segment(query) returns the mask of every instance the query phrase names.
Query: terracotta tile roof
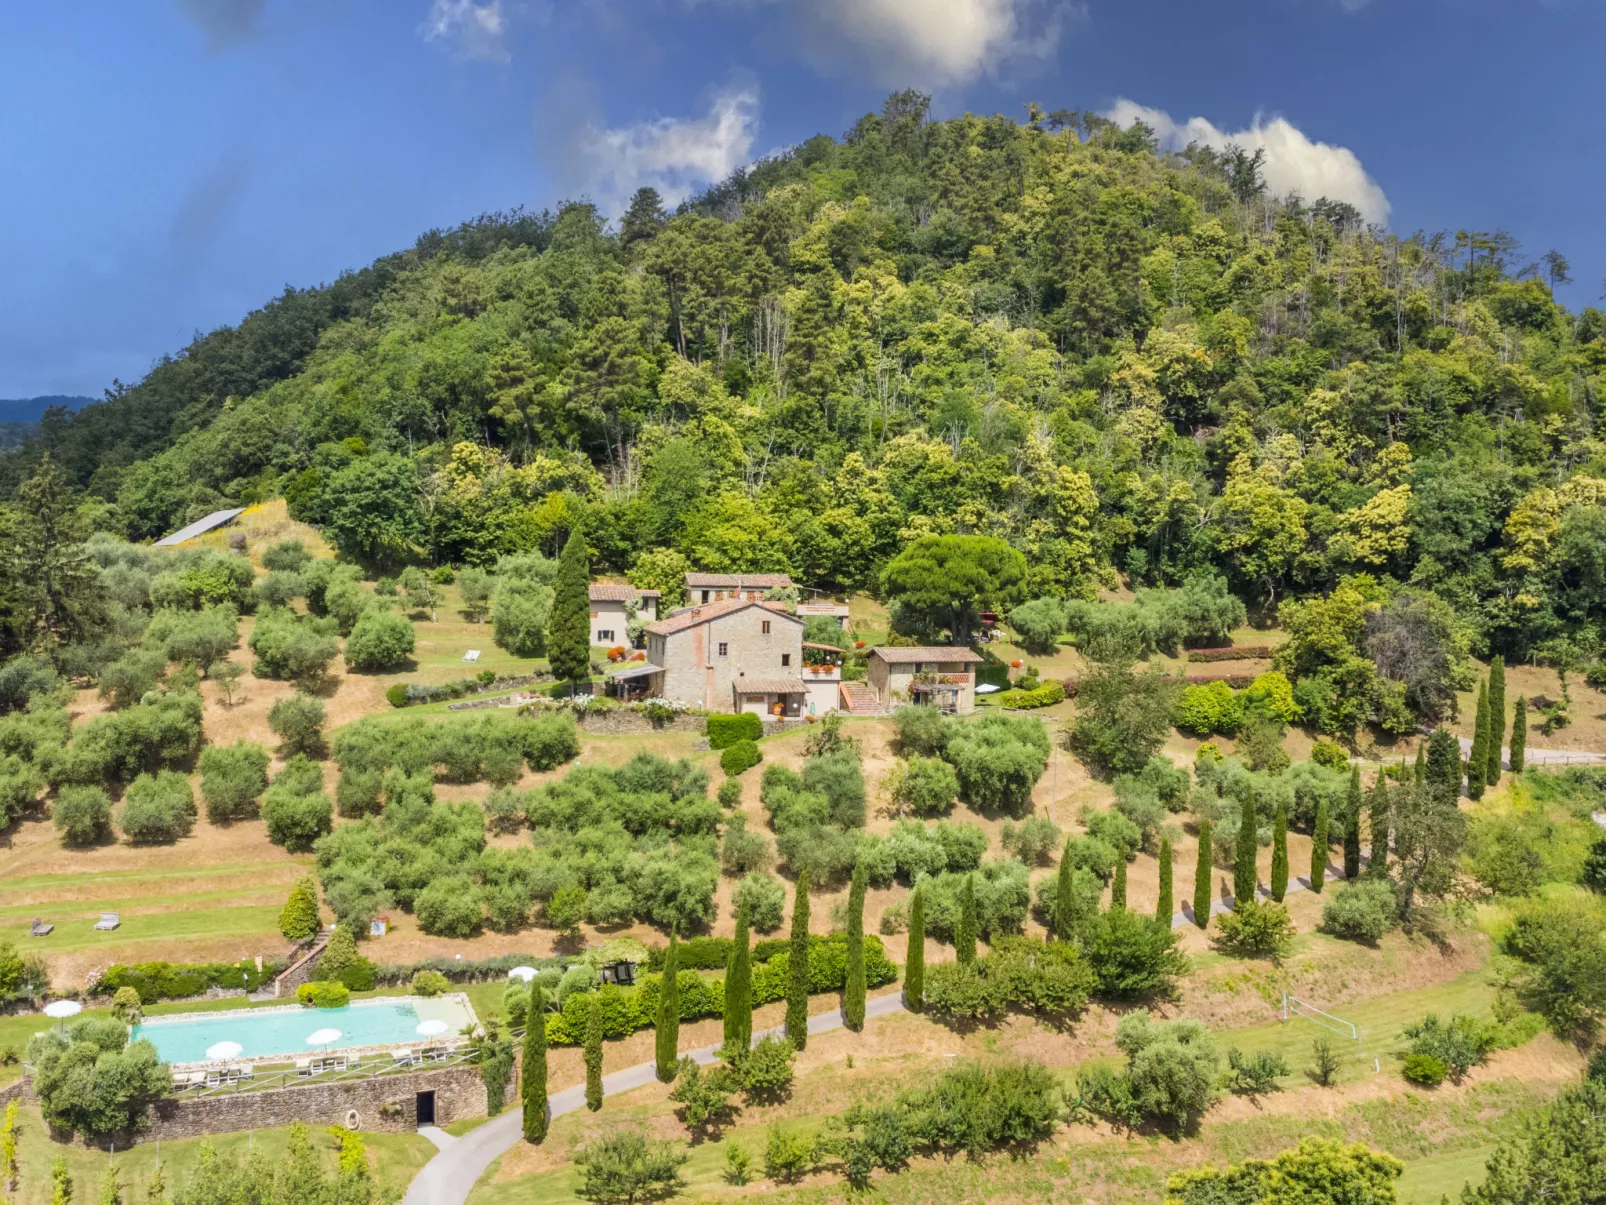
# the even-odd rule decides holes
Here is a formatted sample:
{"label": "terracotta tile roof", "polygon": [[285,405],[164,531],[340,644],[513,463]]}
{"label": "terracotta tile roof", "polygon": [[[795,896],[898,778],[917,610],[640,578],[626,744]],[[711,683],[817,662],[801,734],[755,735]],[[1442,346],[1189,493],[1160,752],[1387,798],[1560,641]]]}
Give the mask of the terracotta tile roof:
{"label": "terracotta tile roof", "polygon": [[791,586],[792,582],[788,574],[719,574],[690,572],[686,574],[687,589],[760,589],[783,588]]}
{"label": "terracotta tile roof", "polygon": [[639,598],[655,598],[661,596],[659,591],[647,589],[640,589],[627,584],[597,583],[589,586],[589,599],[593,602],[624,602],[633,601]]}
{"label": "terracotta tile roof", "polygon": [[645,632],[650,635],[667,636],[751,607],[761,607],[800,625],[802,621],[788,611],[784,603],[732,598],[687,608],[645,627]]}
{"label": "terracotta tile roof", "polygon": [[748,676],[734,679],[732,685],[737,694],[806,694],[807,688],[801,679],[796,677],[773,677]]}
{"label": "terracotta tile roof", "polygon": [[920,662],[949,663],[981,663],[984,659],[971,648],[956,646],[924,646],[920,647],[877,647],[869,650],[870,655],[876,656],[889,663],[901,664]]}

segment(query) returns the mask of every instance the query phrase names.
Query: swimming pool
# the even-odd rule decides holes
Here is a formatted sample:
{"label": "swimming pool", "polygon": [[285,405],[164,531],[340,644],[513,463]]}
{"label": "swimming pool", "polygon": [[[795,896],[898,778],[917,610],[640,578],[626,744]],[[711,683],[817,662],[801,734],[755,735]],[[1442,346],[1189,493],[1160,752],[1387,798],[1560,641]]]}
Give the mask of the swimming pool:
{"label": "swimming pool", "polygon": [[[476,1019],[464,996],[451,995],[436,998],[390,997],[358,1001],[339,1009],[318,1009],[295,1006],[232,1010],[151,1018],[134,1028],[132,1038],[152,1041],[163,1063],[187,1063],[207,1061],[207,1049],[221,1042],[236,1042],[243,1048],[238,1060],[301,1056],[331,1050],[424,1043],[455,1038],[463,1027]],[[316,1046],[308,1045],[307,1037],[323,1029],[339,1030],[339,1037]],[[446,1030],[432,1037],[418,1034],[417,1026],[431,1020],[445,1022]]]}

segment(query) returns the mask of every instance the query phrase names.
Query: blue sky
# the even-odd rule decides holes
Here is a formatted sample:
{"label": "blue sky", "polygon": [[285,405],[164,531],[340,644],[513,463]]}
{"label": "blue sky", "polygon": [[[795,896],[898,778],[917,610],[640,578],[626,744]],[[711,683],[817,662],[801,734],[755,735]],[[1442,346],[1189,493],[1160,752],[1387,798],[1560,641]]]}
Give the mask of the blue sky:
{"label": "blue sky", "polygon": [[1507,228],[1534,259],[1553,246],[1570,258],[1577,283],[1562,292],[1572,306],[1596,302],[1606,273],[1606,232],[1595,218],[1606,179],[1600,56],[1606,45],[1606,5],[1594,0],[491,0],[77,0],[13,7],[0,48],[0,282],[0,397],[99,392],[116,377],[133,380],[196,332],[234,321],[288,284],[312,285],[482,211],[588,195],[610,208],[640,182],[683,193],[739,163],[819,132],[838,134],[894,87],[916,86],[935,95],[934,112],[1022,112],[1022,105],[1143,113],[1178,140],[1240,137],[1266,146],[1274,185],[1347,195],[1397,231]]}

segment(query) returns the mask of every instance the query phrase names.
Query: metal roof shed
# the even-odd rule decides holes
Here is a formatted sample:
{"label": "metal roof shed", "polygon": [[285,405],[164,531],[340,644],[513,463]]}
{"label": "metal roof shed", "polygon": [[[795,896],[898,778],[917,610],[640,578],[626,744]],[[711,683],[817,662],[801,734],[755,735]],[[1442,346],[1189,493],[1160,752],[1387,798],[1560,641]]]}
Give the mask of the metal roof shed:
{"label": "metal roof shed", "polygon": [[214,512],[156,542],[155,547],[175,547],[208,532],[232,522],[246,508],[234,508]]}

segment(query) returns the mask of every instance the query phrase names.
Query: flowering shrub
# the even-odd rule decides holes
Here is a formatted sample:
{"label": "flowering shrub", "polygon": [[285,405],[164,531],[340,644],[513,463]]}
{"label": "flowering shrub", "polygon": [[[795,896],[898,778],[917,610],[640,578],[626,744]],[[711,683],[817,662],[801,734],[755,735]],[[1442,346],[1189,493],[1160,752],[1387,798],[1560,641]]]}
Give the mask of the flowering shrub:
{"label": "flowering shrub", "polygon": [[617,663],[624,660],[628,654],[628,650],[622,646],[614,646],[609,649],[607,655],[609,661]]}

